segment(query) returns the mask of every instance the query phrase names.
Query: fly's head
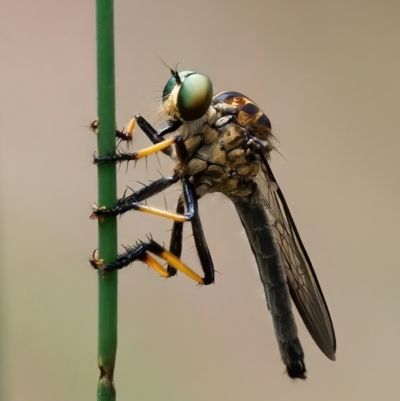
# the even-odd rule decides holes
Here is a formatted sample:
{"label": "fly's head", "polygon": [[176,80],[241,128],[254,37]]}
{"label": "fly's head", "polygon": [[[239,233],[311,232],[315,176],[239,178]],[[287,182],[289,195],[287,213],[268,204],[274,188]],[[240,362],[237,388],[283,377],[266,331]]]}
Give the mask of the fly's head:
{"label": "fly's head", "polygon": [[185,71],[179,72],[171,69],[172,76],[168,81],[164,88],[162,98],[164,109],[168,116],[174,120],[179,120],[183,122],[193,122],[202,119],[206,114],[210,107],[212,101],[213,91],[212,83],[209,78],[201,74],[190,71]]}

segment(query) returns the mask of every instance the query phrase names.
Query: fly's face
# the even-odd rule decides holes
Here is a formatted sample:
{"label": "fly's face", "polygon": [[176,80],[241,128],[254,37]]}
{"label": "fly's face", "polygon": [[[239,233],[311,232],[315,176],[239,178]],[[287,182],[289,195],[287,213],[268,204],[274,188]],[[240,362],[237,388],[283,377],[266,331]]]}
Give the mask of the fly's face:
{"label": "fly's face", "polygon": [[171,70],[172,76],[168,81],[163,91],[163,105],[166,112],[173,120],[179,120],[183,122],[191,122],[202,118],[207,112],[211,104],[213,93],[213,89],[212,84],[209,78],[201,74],[190,71],[179,72]]}

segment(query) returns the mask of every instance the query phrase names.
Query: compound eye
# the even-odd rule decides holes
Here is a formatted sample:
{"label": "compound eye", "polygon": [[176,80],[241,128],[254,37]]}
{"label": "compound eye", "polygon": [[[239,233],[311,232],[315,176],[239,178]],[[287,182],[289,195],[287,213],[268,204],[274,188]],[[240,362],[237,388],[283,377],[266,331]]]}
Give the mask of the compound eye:
{"label": "compound eye", "polygon": [[191,74],[195,74],[194,72],[190,71],[183,71],[179,72],[179,73],[172,70],[171,69],[172,76],[168,81],[164,88],[163,93],[163,101],[166,101],[169,97],[173,91],[176,86],[181,84],[184,79]]}
{"label": "compound eye", "polygon": [[163,93],[163,101],[165,101],[170,95],[174,88],[177,84],[176,78],[173,75],[168,81],[164,88]]}
{"label": "compound eye", "polygon": [[[177,97],[177,105],[181,118],[186,121],[193,121],[202,117],[207,111],[211,104],[213,93],[213,89],[212,84],[209,78],[201,74],[196,73],[192,73],[185,78],[182,84]],[[166,87],[167,88],[169,81]]]}

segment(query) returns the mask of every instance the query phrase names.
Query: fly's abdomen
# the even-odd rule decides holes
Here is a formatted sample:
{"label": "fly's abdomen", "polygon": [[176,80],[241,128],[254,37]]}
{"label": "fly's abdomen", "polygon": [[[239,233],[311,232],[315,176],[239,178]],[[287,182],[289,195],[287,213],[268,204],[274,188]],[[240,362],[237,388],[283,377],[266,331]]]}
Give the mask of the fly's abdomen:
{"label": "fly's abdomen", "polygon": [[269,309],[271,313],[276,336],[279,345],[281,356],[290,377],[306,379],[306,370],[304,360],[304,354],[297,333],[297,329],[292,310],[292,306],[285,273],[281,258],[271,227],[270,219],[267,211],[263,204],[260,192],[256,188],[251,195],[245,196],[228,196],[234,204],[245,230],[258,266],[260,277],[263,284]]}

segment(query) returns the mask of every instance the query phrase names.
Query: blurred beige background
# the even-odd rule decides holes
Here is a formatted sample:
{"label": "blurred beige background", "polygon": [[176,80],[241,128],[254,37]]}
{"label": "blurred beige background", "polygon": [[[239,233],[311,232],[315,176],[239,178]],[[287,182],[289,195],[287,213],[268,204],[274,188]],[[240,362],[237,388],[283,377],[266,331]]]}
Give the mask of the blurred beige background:
{"label": "blurred beige background", "polygon": [[[400,4],[396,1],[198,1],[116,1],[115,16],[117,119],[120,128],[137,112],[152,120],[151,105],[157,104],[169,74],[158,56],[172,66],[202,72],[210,77],[216,90],[239,90],[257,102],[271,119],[282,156],[273,154],[272,166],[317,272],[334,321],[338,342],[337,361],[333,364],[319,351],[297,318],[310,378],[305,382],[292,382],[284,373],[254,260],[241,226],[229,201],[217,195],[199,202],[205,231],[218,273],[215,285],[199,289],[182,275],[166,281],[139,263],[120,273],[119,342],[116,376],[118,400],[208,401],[225,400],[399,400],[400,391],[400,293],[400,189],[399,182]],[[95,399],[97,376],[97,277],[87,261],[96,244],[98,227],[89,218],[91,204],[96,200],[96,169],[91,164],[96,139],[86,127],[96,115],[95,17],[94,2],[15,1],[1,6],[1,90],[0,123],[1,224],[2,380],[3,399],[9,401]],[[159,241],[168,241],[170,222],[133,212],[120,221],[120,244],[130,244],[150,233]],[[119,195],[127,184],[139,188],[135,180],[146,182],[170,171],[171,163],[164,154],[138,163],[119,170]],[[183,261],[199,269],[188,227]],[[149,144],[139,129],[133,146],[136,150]],[[172,210],[180,188],[167,192],[167,205]],[[158,197],[152,203],[163,208],[165,199]]]}

